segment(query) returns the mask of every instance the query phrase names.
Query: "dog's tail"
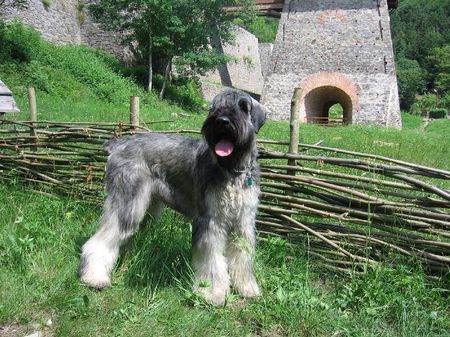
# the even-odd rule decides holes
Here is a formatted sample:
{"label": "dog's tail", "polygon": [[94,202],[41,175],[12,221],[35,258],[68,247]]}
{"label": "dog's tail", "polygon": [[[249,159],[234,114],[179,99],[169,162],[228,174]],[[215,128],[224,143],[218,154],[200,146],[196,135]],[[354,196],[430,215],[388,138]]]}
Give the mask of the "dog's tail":
{"label": "dog's tail", "polygon": [[107,152],[108,154],[112,154],[118,147],[124,143],[126,139],[124,138],[120,138],[114,137],[103,144],[103,150]]}

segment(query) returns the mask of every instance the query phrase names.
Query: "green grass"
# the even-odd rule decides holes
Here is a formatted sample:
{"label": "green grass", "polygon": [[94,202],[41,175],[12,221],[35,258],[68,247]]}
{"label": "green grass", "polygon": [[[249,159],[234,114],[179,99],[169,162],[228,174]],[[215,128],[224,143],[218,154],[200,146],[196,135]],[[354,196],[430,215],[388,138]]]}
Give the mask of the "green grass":
{"label": "green grass", "polygon": [[[258,239],[256,273],[264,295],[258,300],[244,300],[233,294],[224,307],[215,308],[206,304],[191,292],[190,245],[191,232],[189,222],[174,212],[166,211],[156,227],[148,220],[144,221],[140,231],[127,247],[114,273],[112,287],[104,291],[94,291],[79,283],[76,273],[78,268],[80,247],[95,230],[101,207],[87,205],[69,197],[44,195],[15,181],[2,181],[0,189],[0,329],[11,326],[19,330],[18,335],[27,335],[37,328],[56,336],[403,336],[449,336],[450,322],[448,315],[448,282],[427,279],[424,272],[415,263],[393,256],[364,275],[343,275],[328,271],[308,255],[307,247],[292,246],[282,239]],[[45,46],[40,50],[35,36],[16,28],[15,36],[25,36],[21,41],[35,41],[12,48],[28,57],[21,61],[0,59],[0,77],[11,88],[22,111],[15,118],[28,119],[26,87],[30,79],[37,88],[39,120],[80,121],[128,121],[128,95],[133,94],[141,95],[141,122],[156,130],[187,128],[200,129],[206,111],[183,113],[181,108],[167,101],[160,101],[152,94],[146,94],[130,80],[122,78],[114,60],[103,54],[85,48]],[[322,145],[379,154],[437,167],[449,169],[450,120],[434,121],[423,129],[420,118],[403,114],[404,131],[358,126],[328,128],[315,125],[302,125],[300,129],[301,142],[312,144],[322,140]],[[258,136],[262,139],[289,140],[289,123],[268,121]],[[168,119],[174,122],[152,125],[145,122]],[[113,82],[117,96],[111,96],[107,88]],[[84,64],[76,64],[77,59],[85,60]],[[53,324],[45,326],[50,318]]]}
{"label": "green grass", "polygon": [[[322,146],[332,147],[380,155],[444,169],[450,169],[450,120],[434,120],[423,130],[421,126],[421,119],[407,114],[403,114],[406,124],[403,130],[355,125],[333,127],[321,126],[314,124],[301,124],[300,129],[300,143],[313,144],[320,142]],[[289,140],[289,124],[285,122],[279,122],[269,121],[261,130],[259,137],[263,139],[270,139]]]}
{"label": "green grass", "polygon": [[15,324],[24,327],[37,323],[43,325],[49,318],[54,322],[48,329],[58,336],[209,336],[333,336],[444,336],[450,327],[446,311],[448,303],[438,285],[426,279],[421,269],[394,259],[362,277],[356,275],[345,277],[325,271],[308,256],[305,249],[289,245],[281,239],[260,240],[258,244],[256,271],[264,295],[258,300],[243,300],[235,295],[231,295],[225,308],[215,308],[207,305],[190,292],[190,227],[181,216],[169,211],[165,212],[159,226],[153,226],[149,220],[144,222],[141,231],[130,244],[114,273],[112,288],[100,292],[91,290],[79,283],[76,275],[80,247],[95,229],[100,209],[65,198],[44,196],[14,184],[2,184],[0,188],[0,204],[8,206],[0,208],[0,217],[3,221],[0,237],[1,288],[0,325]]}

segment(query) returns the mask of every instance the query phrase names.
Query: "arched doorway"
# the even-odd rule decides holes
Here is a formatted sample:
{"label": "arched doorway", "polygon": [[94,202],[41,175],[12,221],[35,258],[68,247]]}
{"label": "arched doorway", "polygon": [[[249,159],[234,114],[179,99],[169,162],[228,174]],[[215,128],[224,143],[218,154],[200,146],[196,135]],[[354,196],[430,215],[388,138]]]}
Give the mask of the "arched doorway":
{"label": "arched doorway", "polygon": [[359,86],[348,76],[342,73],[324,72],[320,72],[309,76],[302,81],[297,87],[301,90],[300,105],[300,122],[327,124],[331,123],[336,124],[351,124],[354,119],[358,116],[360,108],[358,94],[360,90]]}
{"label": "arched doorway", "polygon": [[339,88],[332,86],[322,86],[312,90],[305,96],[304,101],[305,106],[306,122],[310,123],[329,124],[347,124],[351,123],[352,119],[353,104],[349,95]]}

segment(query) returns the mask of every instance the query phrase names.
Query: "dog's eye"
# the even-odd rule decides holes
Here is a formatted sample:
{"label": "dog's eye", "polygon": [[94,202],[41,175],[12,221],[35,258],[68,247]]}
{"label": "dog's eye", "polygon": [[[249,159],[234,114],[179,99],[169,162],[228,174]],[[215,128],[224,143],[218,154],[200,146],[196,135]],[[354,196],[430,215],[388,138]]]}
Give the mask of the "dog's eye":
{"label": "dog's eye", "polygon": [[248,114],[250,112],[251,108],[251,103],[248,99],[242,98],[238,103],[239,106],[241,110]]}

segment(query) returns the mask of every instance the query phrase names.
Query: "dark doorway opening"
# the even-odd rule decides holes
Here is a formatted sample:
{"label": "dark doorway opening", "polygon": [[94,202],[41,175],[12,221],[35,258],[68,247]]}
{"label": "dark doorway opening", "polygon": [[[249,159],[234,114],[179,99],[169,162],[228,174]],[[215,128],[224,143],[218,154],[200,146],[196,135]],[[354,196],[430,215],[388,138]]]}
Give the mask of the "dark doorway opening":
{"label": "dark doorway opening", "polygon": [[311,90],[305,97],[305,105],[306,119],[308,123],[315,123],[327,125],[339,125],[350,124],[352,121],[352,114],[353,104],[349,95],[339,88],[332,86],[323,86]]}

